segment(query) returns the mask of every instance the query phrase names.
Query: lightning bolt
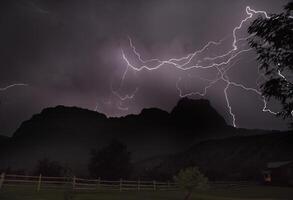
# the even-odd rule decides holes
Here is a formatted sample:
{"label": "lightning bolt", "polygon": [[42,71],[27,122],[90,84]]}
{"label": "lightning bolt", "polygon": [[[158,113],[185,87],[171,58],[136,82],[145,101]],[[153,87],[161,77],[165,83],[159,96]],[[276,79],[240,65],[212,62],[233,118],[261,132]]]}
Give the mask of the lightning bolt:
{"label": "lightning bolt", "polygon": [[19,86],[28,86],[28,84],[20,83],[15,83],[17,84],[12,84],[2,88],[0,88],[1,93],[3,91],[9,90],[8,89]]}
{"label": "lightning bolt", "polygon": [[[241,55],[252,50],[252,48],[246,48],[242,49],[238,46],[241,42],[246,40],[253,36],[253,35],[243,38],[237,38],[237,32],[242,29],[243,25],[248,21],[254,17],[254,15],[262,15],[268,19],[270,18],[265,11],[256,11],[247,6],[245,10],[247,15],[244,19],[242,19],[238,26],[234,27],[232,34],[233,39],[232,44],[232,48],[220,55],[217,55],[213,57],[206,57],[199,59],[200,54],[204,52],[213,46],[219,46],[228,38],[226,37],[218,41],[209,41],[200,49],[180,58],[171,58],[166,60],[162,60],[158,58],[153,58],[148,60],[144,60],[133,43],[132,39],[128,37],[130,49],[140,65],[134,66],[128,58],[124,50],[121,49],[122,58],[126,64],[126,68],[121,79],[121,87],[128,71],[133,70],[137,72],[145,70],[152,71],[159,69],[163,66],[170,66],[182,71],[188,71],[194,69],[214,69],[218,72],[216,78],[212,79],[206,79],[200,76],[196,77],[209,83],[204,87],[202,92],[194,91],[188,93],[184,93],[180,86],[180,82],[182,81],[182,77],[179,77],[176,83],[176,87],[179,92],[179,97],[185,97],[195,95],[205,96],[209,88],[216,84],[218,81],[222,81],[226,84],[223,91],[225,98],[227,108],[232,119],[232,123],[234,127],[237,127],[236,122],[236,116],[233,112],[228,92],[231,87],[235,87],[258,95],[263,103],[263,111],[275,115],[278,114],[267,107],[267,102],[265,98],[258,89],[247,87],[245,85],[230,80],[227,73],[238,61],[234,61]],[[122,101],[129,99],[133,99],[138,89],[136,89],[132,94],[128,95],[122,96],[116,91],[112,90],[112,93]],[[258,68],[259,76],[256,82],[257,84],[260,77],[264,76]],[[285,77],[279,72],[279,76]],[[199,65],[198,63],[208,63]],[[196,64],[192,63],[197,60]]]}
{"label": "lightning bolt", "polygon": [[123,107],[121,100],[119,103],[118,101],[116,105],[118,109],[124,111],[128,111],[129,108],[127,107]]}
{"label": "lightning bolt", "polygon": [[[280,70],[278,70],[278,76],[279,76],[287,82],[287,86],[290,86],[288,85],[293,83],[289,81],[288,80],[285,75],[282,74]],[[293,117],[293,109],[291,112],[291,116]],[[280,63],[278,63],[278,66],[280,66]]]}
{"label": "lightning bolt", "polygon": [[112,91],[111,92],[122,101],[128,100],[129,99],[133,99],[134,98],[136,93],[138,92],[138,88],[137,88],[133,91],[134,92],[130,94],[132,95],[127,94],[123,96],[124,95],[121,95],[116,91],[112,89]]}

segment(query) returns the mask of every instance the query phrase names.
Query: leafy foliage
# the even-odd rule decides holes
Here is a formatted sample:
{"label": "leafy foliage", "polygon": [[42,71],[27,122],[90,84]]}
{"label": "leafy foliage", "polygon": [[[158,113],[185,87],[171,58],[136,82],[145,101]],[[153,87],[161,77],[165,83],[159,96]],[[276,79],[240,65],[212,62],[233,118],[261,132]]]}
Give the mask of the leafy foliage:
{"label": "leafy foliage", "polygon": [[197,167],[191,167],[184,169],[180,170],[180,171],[177,176],[174,177],[175,182],[177,182],[181,188],[187,192],[187,193],[184,199],[187,200],[191,198],[192,191],[195,189],[206,189],[208,186],[208,181],[207,177],[204,176]]}
{"label": "leafy foliage", "polygon": [[292,79],[293,71],[293,3],[292,1],[285,6],[284,11],[280,14],[272,14],[269,19],[260,17],[253,21],[247,32],[253,36],[249,40],[250,46],[255,49],[258,55],[257,59],[260,64],[260,69],[264,70],[265,80],[261,86],[261,90],[264,96],[269,99],[274,98],[281,102],[282,107],[282,111],[277,114],[281,117],[292,119],[293,113],[293,83]]}
{"label": "leafy foliage", "polygon": [[132,169],[131,158],[131,154],[127,151],[127,146],[120,142],[116,140],[113,140],[109,145],[105,147],[98,151],[92,149],[90,162],[88,167],[89,169],[90,175],[97,178],[98,177],[115,180],[122,178],[127,178],[130,174]]}
{"label": "leafy foliage", "polygon": [[189,193],[190,193],[195,189],[206,189],[208,186],[208,181],[207,177],[204,176],[197,167],[191,167],[184,169],[180,170],[180,171],[177,176],[174,177],[175,182],[177,182],[181,188]]}

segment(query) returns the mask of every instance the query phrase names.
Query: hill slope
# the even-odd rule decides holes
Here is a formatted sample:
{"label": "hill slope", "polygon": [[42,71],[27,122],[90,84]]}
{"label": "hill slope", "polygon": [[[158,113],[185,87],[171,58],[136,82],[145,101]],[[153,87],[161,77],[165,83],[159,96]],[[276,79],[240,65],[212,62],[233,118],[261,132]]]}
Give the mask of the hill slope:
{"label": "hill slope", "polygon": [[236,136],[222,139],[202,141],[183,152],[169,156],[164,156],[146,160],[138,163],[137,166],[139,176],[153,176],[153,178],[160,179],[170,178],[181,169],[187,166],[199,166],[210,179],[227,180],[237,180],[242,179],[247,180],[251,180],[255,179],[260,180],[261,172],[265,167],[268,162],[287,161],[293,161],[293,132],[285,132],[283,133],[275,133],[262,135],[244,136]]}

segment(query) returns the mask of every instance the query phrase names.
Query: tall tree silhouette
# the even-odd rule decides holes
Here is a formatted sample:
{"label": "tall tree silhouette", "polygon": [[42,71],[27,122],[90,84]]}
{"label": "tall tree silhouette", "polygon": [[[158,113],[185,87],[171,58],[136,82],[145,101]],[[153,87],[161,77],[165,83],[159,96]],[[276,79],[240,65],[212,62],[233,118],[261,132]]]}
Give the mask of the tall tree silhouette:
{"label": "tall tree silhouette", "polygon": [[116,140],[112,140],[111,143],[98,151],[96,150],[92,150],[91,155],[90,162],[88,166],[90,174],[93,177],[98,177],[115,180],[122,178],[127,178],[130,174],[132,169],[131,160],[131,154],[127,151],[127,146],[120,142]]}
{"label": "tall tree silhouette", "polygon": [[[284,11],[280,14],[274,14],[270,15],[270,18],[266,18],[260,17],[253,21],[248,29],[248,33],[253,35],[249,40],[250,46],[255,49],[258,55],[257,59],[260,64],[260,69],[264,70],[265,80],[261,86],[261,90],[264,96],[269,99],[273,98],[279,101],[282,106],[282,110],[277,115],[285,119],[288,118],[293,121],[293,53],[293,0],[284,7]],[[291,126],[293,129],[293,122]]]}
{"label": "tall tree silhouette", "polygon": [[44,158],[44,159],[38,161],[37,165],[33,173],[35,175],[43,174],[41,175],[46,176],[56,176],[60,177],[64,175],[65,175],[65,171],[66,171],[58,162],[49,160],[48,158]]}

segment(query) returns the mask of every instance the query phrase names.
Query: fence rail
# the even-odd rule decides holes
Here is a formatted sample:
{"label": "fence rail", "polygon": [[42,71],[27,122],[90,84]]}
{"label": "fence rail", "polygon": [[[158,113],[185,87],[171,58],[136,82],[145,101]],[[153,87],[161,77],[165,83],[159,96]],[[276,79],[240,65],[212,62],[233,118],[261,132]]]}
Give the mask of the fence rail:
{"label": "fence rail", "polygon": [[[136,180],[125,180],[121,179],[117,181],[103,180],[101,178],[93,179],[89,179],[74,177],[48,177],[40,175],[38,176],[34,176],[18,175],[1,173],[0,178],[0,190],[5,187],[28,187],[33,188],[37,191],[48,189],[77,190],[84,191],[84,190],[93,191],[109,190],[124,191],[147,191],[178,190],[179,188],[177,184],[173,182],[165,182]],[[254,182],[243,181],[231,182],[217,181],[219,182],[210,182],[210,187],[217,189],[229,189],[236,190],[245,187],[258,184]]]}
{"label": "fence rail", "polygon": [[31,176],[8,174],[2,173],[0,177],[0,189],[6,187],[19,187],[28,186],[34,188],[38,191],[45,189],[61,189],[84,190],[110,190],[125,191],[132,190],[136,191],[151,190],[155,191],[160,190],[177,190],[178,186],[173,182],[164,182],[132,180],[125,180],[121,179],[117,181],[112,181],[99,179],[89,179],[74,177],[48,177],[40,175],[38,176]]}

